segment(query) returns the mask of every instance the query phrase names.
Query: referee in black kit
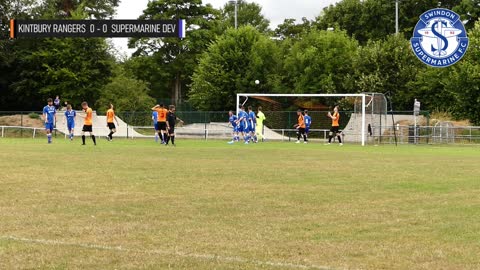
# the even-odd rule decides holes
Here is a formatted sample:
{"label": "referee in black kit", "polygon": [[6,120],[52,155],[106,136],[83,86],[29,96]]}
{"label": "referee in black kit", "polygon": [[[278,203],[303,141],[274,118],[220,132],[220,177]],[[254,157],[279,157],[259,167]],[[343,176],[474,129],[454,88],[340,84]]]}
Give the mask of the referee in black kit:
{"label": "referee in black kit", "polygon": [[171,140],[173,146],[175,146],[175,125],[177,120],[181,122],[179,123],[183,123],[183,121],[176,117],[175,110],[176,110],[174,105],[170,105],[169,108],[167,115],[167,122],[166,120],[168,136],[166,140],[166,146],[168,145],[170,140]]}

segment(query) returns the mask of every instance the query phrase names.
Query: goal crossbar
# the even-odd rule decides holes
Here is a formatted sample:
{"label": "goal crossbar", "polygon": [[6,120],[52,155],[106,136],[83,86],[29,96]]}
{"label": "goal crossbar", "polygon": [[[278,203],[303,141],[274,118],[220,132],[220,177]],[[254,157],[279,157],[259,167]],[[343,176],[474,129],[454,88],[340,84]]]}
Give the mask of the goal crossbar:
{"label": "goal crossbar", "polygon": [[370,95],[365,93],[353,94],[281,94],[249,93],[238,93],[236,98],[237,100],[237,116],[239,112],[240,98],[241,97],[298,97],[362,97],[362,113],[361,122],[362,120],[361,129],[361,145],[365,147],[366,141],[366,97]]}

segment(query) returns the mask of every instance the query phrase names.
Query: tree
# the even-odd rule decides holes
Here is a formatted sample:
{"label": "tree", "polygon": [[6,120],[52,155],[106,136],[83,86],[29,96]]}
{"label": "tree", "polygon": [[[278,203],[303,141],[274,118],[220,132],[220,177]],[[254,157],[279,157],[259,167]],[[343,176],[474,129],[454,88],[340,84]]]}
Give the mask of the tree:
{"label": "tree", "polygon": [[[244,0],[238,0],[237,3],[238,7],[237,12],[237,18],[238,26],[243,26],[250,25],[254,27],[261,32],[264,33],[268,32],[270,23],[271,22],[262,15],[262,8],[259,4],[255,3],[250,3]],[[235,27],[235,4],[226,3],[222,10],[222,14],[225,21],[227,27]]]}
{"label": "tree", "polygon": [[296,93],[336,93],[340,93],[344,92],[349,93],[355,91],[354,86],[352,63],[358,46],[357,42],[342,31],[334,31],[312,30],[299,41],[294,44],[286,58],[284,64],[284,83],[288,85]]}
{"label": "tree", "polygon": [[480,99],[480,24],[478,21],[474,28],[470,30],[469,35],[470,43],[468,51],[464,58],[454,65],[442,69],[423,66],[425,67],[418,70],[417,75],[413,78],[409,84],[411,89],[410,94],[410,103],[415,97],[421,101],[425,109],[436,111],[450,112],[455,117],[459,119],[469,119],[473,124],[480,125],[480,110],[478,106]]}
{"label": "tree", "polygon": [[74,104],[78,104],[85,100],[92,103],[99,97],[99,93],[103,86],[109,82],[114,61],[113,57],[109,54],[107,45],[103,39],[61,39],[53,38],[43,40],[34,51],[22,52],[18,57],[22,60],[18,67],[18,71],[22,79],[12,85],[13,91],[19,94],[23,92],[35,91],[45,97],[49,97],[57,95],[61,95],[63,99],[68,100]]}
{"label": "tree", "polygon": [[285,19],[283,23],[277,26],[277,27],[274,31],[274,36],[280,40],[284,40],[288,38],[293,39],[298,39],[300,38],[301,34],[305,33],[309,31],[311,27],[311,23],[308,19],[304,18],[302,18],[302,23],[296,24],[296,20],[294,19]]}
{"label": "tree", "polygon": [[[449,9],[454,9],[460,4],[461,0],[440,0],[442,1],[434,0],[418,0],[416,1],[410,0],[406,1],[402,1],[400,4],[400,10],[401,14],[400,19],[401,32],[403,33],[406,38],[411,38],[413,30],[415,26],[419,20],[419,16],[425,12],[431,9],[439,7]],[[391,17],[394,18],[394,12]]]}
{"label": "tree", "polygon": [[[365,44],[370,40],[376,40],[383,39],[391,34],[395,33],[395,0],[343,0],[324,9],[322,15],[316,18],[315,25],[320,29],[325,29],[328,27],[334,27],[346,31],[351,36],[356,38],[361,44]],[[419,16],[430,9],[439,7],[451,9],[455,9],[460,4],[462,0],[445,0],[441,1],[435,0],[400,0],[399,21],[400,33],[407,38],[411,37],[413,30],[419,19]],[[463,0],[466,1],[474,1],[472,0]]]}
{"label": "tree", "polygon": [[[193,80],[189,97],[192,104],[199,109],[204,110],[229,110],[235,108],[236,93],[243,92],[268,92],[275,89],[277,82],[277,75],[280,65],[279,60],[278,49],[274,42],[251,26],[244,26],[237,30],[230,28],[212,44],[200,59],[200,63],[193,76]],[[259,86],[255,84],[255,79],[261,82]]]}
{"label": "tree", "polygon": [[113,17],[118,6],[121,0],[46,0],[41,3],[37,8],[36,13],[45,18],[70,18],[78,16],[79,13],[83,14],[83,18],[84,17],[99,19],[104,19]]}
{"label": "tree", "polygon": [[[99,92],[110,79],[111,69],[114,64],[114,59],[109,52],[110,48],[104,39],[58,39],[49,38],[45,39],[24,39],[1,41],[0,59],[5,60],[0,62],[0,90],[0,101],[5,109],[28,110],[39,107],[44,103],[46,98],[56,95],[62,95],[62,98],[77,104],[84,100],[92,102],[98,97]],[[10,15],[19,18],[60,18],[58,4],[63,2],[50,0],[37,4],[29,1],[21,2],[26,6],[14,5],[8,10],[2,4],[2,10],[10,11]],[[84,16],[84,5],[80,5],[70,12],[72,18],[78,19]],[[63,1],[69,5],[75,1]]]}
{"label": "tree", "polygon": [[448,81],[445,82],[445,88],[446,92],[451,93],[453,97],[450,101],[451,111],[456,118],[464,119],[468,119],[475,125],[480,125],[480,109],[478,105],[480,102],[480,21],[477,21],[474,27],[469,34],[470,43],[468,52],[462,60],[449,68],[451,72]]}
{"label": "tree", "polygon": [[[452,91],[447,91],[445,87],[451,79],[451,75],[452,67],[440,68],[442,69],[430,67],[423,65],[422,68],[419,68],[417,73],[407,85],[409,90],[400,92],[402,95],[395,99],[403,104],[399,109],[404,110],[411,110],[413,107],[413,102],[415,98],[422,102],[422,107],[424,110],[445,112],[452,112],[455,101]],[[417,62],[421,63],[418,59]]]}
{"label": "tree", "polygon": [[468,119],[475,125],[480,125],[480,110],[478,105],[480,102],[480,65],[469,61],[465,61],[458,64],[458,67],[453,68],[449,81],[445,85],[445,91],[452,93],[453,97],[450,101],[450,106],[452,115],[460,119]]}
{"label": "tree", "polygon": [[[202,5],[202,0],[158,0],[150,2],[140,19],[186,19],[188,25],[187,29],[188,31],[186,39],[170,38],[146,39],[130,39],[129,46],[137,49],[133,57],[144,56],[151,56],[154,60],[155,65],[149,68],[154,72],[160,72],[165,83],[148,80],[149,83],[156,96],[172,97],[172,102],[179,103],[186,93],[182,90],[190,83],[190,78],[197,64],[198,57],[208,46],[215,38],[220,31],[220,12],[216,10],[210,5]],[[149,72],[144,70],[139,70],[138,73]],[[158,89],[152,87],[152,86],[162,87]],[[154,80],[159,77],[152,77]]]}
{"label": "tree", "polygon": [[29,50],[33,50],[38,42],[38,40],[9,40],[9,21],[11,18],[22,19],[26,19],[30,18],[34,10],[37,6],[37,1],[31,0],[0,0],[0,88],[0,105],[3,110],[17,110],[35,107],[39,103],[33,101],[32,97],[38,101],[40,97],[31,91],[23,93],[19,96],[14,94],[11,85],[23,79],[19,75],[18,65],[20,61],[17,56],[17,51]]}
{"label": "tree", "polygon": [[171,75],[163,66],[159,64],[155,56],[142,55],[127,59],[123,64],[123,67],[127,73],[132,74],[132,76],[146,83],[149,89],[149,95],[153,97],[164,97],[169,96],[168,94],[158,90],[161,89],[167,89],[168,92],[170,92],[171,86]]}
{"label": "tree", "polygon": [[453,8],[454,11],[461,15],[462,19],[462,20],[466,21],[465,26],[468,30],[473,28],[480,17],[480,0],[462,0],[461,3]]}
{"label": "tree", "polygon": [[366,26],[362,19],[365,9],[364,4],[359,0],[342,0],[334,5],[330,5],[324,9],[321,15],[316,18],[315,24],[318,29],[325,30],[328,28],[334,28],[340,30],[345,30],[349,35],[354,37],[363,44],[368,40],[367,32],[368,33],[370,29],[365,29]]}
{"label": "tree", "polygon": [[155,104],[155,100],[148,95],[149,89],[145,82],[136,79],[131,76],[121,68],[117,68],[115,75],[110,83],[104,86],[100,93],[100,96],[96,103],[96,108],[106,108],[112,102],[115,106],[116,110],[120,112],[133,111],[138,111],[140,112],[149,111],[153,104]]}
{"label": "tree", "polygon": [[390,94],[397,110],[410,110],[413,103],[414,96],[411,81],[424,66],[415,56],[411,50],[409,41],[401,36],[391,35],[385,40],[371,41],[366,45],[360,48],[354,62],[354,66],[357,90],[361,92],[377,92]]}

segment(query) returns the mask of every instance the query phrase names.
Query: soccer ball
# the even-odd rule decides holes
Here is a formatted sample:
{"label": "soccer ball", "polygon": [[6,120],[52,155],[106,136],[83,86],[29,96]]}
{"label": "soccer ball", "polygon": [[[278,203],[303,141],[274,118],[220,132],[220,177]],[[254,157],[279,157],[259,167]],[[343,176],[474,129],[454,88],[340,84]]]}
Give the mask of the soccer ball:
{"label": "soccer ball", "polygon": [[255,84],[259,85],[258,84],[261,82],[259,80],[255,80]]}

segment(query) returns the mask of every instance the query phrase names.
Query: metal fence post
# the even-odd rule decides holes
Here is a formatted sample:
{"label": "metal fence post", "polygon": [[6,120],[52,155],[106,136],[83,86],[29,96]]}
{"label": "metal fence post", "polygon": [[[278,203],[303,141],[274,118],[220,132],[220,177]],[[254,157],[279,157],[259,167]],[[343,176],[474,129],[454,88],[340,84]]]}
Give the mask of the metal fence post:
{"label": "metal fence post", "polygon": [[288,124],[287,128],[290,128],[291,126],[291,115],[292,114],[288,113]]}
{"label": "metal fence post", "polygon": [[205,141],[207,141],[207,121],[206,116],[207,118],[207,114],[205,111],[204,116],[204,133]]}
{"label": "metal fence post", "polygon": [[470,139],[469,140],[471,145],[472,141],[472,128],[470,125],[469,129],[470,133]]}
{"label": "metal fence post", "polygon": [[[23,112],[20,112],[20,123],[21,121],[20,126],[23,127]],[[23,128],[21,128],[21,133],[20,131],[21,135],[20,137],[23,137]]]}

